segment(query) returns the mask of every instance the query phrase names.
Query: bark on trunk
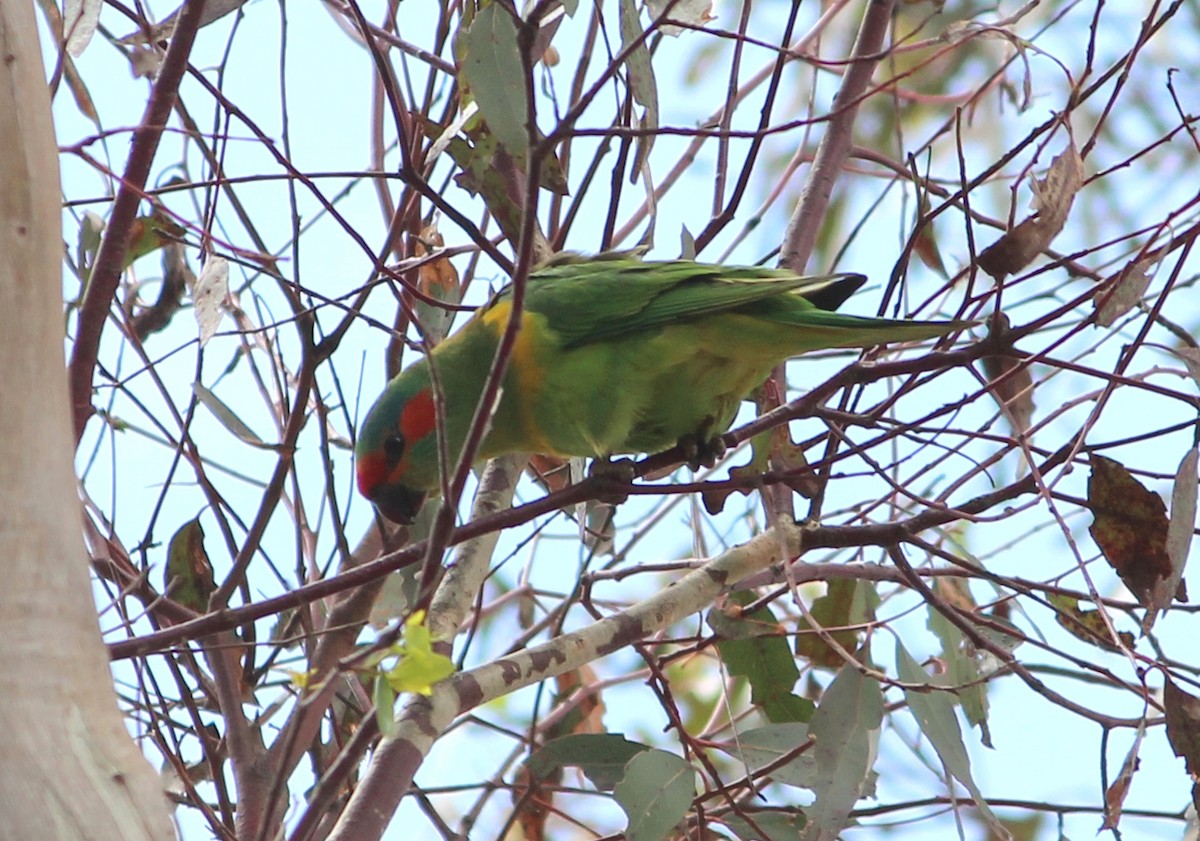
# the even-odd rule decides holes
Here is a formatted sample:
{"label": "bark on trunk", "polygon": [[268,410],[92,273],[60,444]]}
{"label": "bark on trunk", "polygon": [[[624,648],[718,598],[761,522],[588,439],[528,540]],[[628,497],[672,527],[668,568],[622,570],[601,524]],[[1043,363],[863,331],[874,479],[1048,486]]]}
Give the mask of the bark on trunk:
{"label": "bark on trunk", "polygon": [[0,473],[0,681],[0,839],[87,839],[91,841],[174,838],[161,783],[124,728],[99,632],[81,536],[80,507],[75,487],[63,347],[60,192],[56,147],[32,4],[29,0],[0,0]]}

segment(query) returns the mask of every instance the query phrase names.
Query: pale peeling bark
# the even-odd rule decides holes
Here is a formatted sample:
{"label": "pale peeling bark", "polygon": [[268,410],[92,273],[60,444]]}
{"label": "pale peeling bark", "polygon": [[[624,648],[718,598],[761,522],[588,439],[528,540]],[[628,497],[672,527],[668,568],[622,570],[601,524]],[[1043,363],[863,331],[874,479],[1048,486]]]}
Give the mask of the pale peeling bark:
{"label": "pale peeling bark", "polygon": [[98,628],[81,538],[79,502],[74,487],[71,432],[62,346],[60,189],[48,91],[42,68],[32,3],[27,0],[0,0],[0,386],[3,433],[0,439],[0,578],[5,583],[0,605],[0,811],[0,839],[87,839],[91,841],[174,838],[169,812],[159,780],[124,729]]}

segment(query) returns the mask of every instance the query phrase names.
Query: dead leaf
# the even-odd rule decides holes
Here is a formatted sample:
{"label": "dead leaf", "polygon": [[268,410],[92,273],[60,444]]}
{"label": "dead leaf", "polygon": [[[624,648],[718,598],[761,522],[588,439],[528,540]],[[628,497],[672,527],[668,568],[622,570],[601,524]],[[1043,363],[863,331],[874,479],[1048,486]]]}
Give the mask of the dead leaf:
{"label": "dead leaf", "polygon": [[[420,265],[417,271],[417,288],[425,295],[435,300],[449,304],[457,304],[461,297],[459,277],[456,268],[448,257],[443,256]],[[432,346],[444,339],[450,328],[456,313],[454,309],[443,307],[418,299],[415,303],[415,309],[421,329]],[[444,246],[444,240],[434,223],[423,228],[410,242],[410,253],[417,258],[428,256]]]}
{"label": "dead leaf", "polygon": [[185,247],[181,242],[169,242],[163,250],[162,255],[163,276],[158,297],[153,304],[137,309],[131,319],[131,330],[141,341],[145,341],[150,335],[165,328],[180,308],[185,291],[197,281],[186,262]]}
{"label": "dead leaf", "polygon": [[211,256],[206,262],[192,289],[195,316],[199,329],[200,346],[203,347],[216,332],[223,316],[224,305],[228,292],[228,282],[229,268],[228,261],[221,257]]}
{"label": "dead leaf", "polygon": [[1184,362],[1189,374],[1197,385],[1200,386],[1200,348],[1190,347],[1180,347],[1176,348],[1166,348],[1176,355]]}
{"label": "dead leaf", "polygon": [[1200,776],[1200,699],[1182,690],[1169,677],[1165,679],[1163,695],[1167,738],[1175,755],[1184,758],[1187,772],[1195,778]]}
{"label": "dead leaf", "polygon": [[1167,736],[1175,755],[1185,758],[1185,766],[1189,774],[1200,777],[1200,698],[1181,690],[1169,677],[1165,680],[1163,693]]}
{"label": "dead leaf", "polygon": [[96,30],[102,4],[101,0],[64,0],[63,19],[65,45],[68,53],[75,58],[80,57],[90,42]]}
{"label": "dead leaf", "polygon": [[[1022,363],[1021,359],[1009,354],[1000,353],[984,356],[981,361],[985,373],[989,380],[988,389],[1001,408],[1014,433],[1023,434],[1028,432],[1035,406],[1032,396],[1034,386],[1030,366]],[[1010,321],[1004,313],[998,313],[990,325],[990,340],[998,340],[1002,346],[1013,346],[1003,337],[1010,331]]]}
{"label": "dead leaf", "polygon": [[1144,258],[1130,263],[1114,276],[1101,284],[1093,301],[1095,309],[1095,323],[1099,326],[1108,327],[1137,304],[1145,293],[1150,281],[1148,270],[1157,261]]}
{"label": "dead leaf", "polygon": [[1078,599],[1062,594],[1051,594],[1047,600],[1056,611],[1055,616],[1057,623],[1077,638],[1111,652],[1119,652],[1130,649],[1134,646],[1136,641],[1134,635],[1128,631],[1117,632],[1120,644],[1115,643],[1108,627],[1098,609],[1085,610],[1080,608]]}
{"label": "dead leaf", "polygon": [[[158,42],[170,38],[183,7],[182,5],[160,22],[149,27],[149,33],[140,29],[120,39],[117,43],[129,45],[141,45]],[[207,0],[202,11],[198,26],[203,27],[240,8],[248,0]]]}
{"label": "dead leaf", "polygon": [[920,195],[917,222],[919,227],[913,245],[913,250],[926,266],[944,278],[949,278],[936,238],[933,219],[930,218],[931,207],[927,192],[922,191]]}
{"label": "dead leaf", "polygon": [[1124,802],[1133,776],[1140,764],[1139,753],[1145,731],[1145,720],[1139,725],[1135,739],[1117,777],[1105,793],[1105,815],[1101,830],[1115,830],[1118,826]]}
{"label": "dead leaf", "polygon": [[1034,196],[1032,204],[1034,213],[1006,233],[979,256],[978,265],[998,282],[1022,269],[1048,247],[1064,226],[1074,199],[1084,180],[1083,163],[1072,141],[1063,152],[1054,158],[1045,178],[1041,180],[1035,178],[1032,185]]}
{"label": "dead leaf", "polygon": [[1140,604],[1150,608],[1154,602],[1153,595],[1157,586],[1172,575],[1172,567],[1166,544],[1169,525],[1164,502],[1158,494],[1147,489],[1120,463],[1093,453],[1090,457],[1092,470],[1088,483],[1088,506],[1095,517],[1089,531],[1106,559]]}
{"label": "dead leaf", "polygon": [[663,23],[656,30],[667,36],[676,37],[693,27],[698,27],[717,19],[713,12],[713,0],[647,0],[646,7],[652,20],[656,22],[662,20],[686,24],[690,26],[681,26]]}

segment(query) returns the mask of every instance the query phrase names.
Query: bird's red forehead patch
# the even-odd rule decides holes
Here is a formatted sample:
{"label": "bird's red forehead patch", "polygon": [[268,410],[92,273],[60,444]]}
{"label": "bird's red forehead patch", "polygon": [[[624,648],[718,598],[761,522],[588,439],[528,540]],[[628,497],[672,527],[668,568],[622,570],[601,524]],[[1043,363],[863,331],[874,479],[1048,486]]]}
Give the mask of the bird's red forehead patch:
{"label": "bird's red forehead patch", "polygon": [[422,439],[435,429],[436,421],[436,410],[432,394],[430,389],[425,389],[413,396],[405,406],[401,414],[399,427],[407,446],[411,447],[414,442]]}
{"label": "bird's red forehead patch", "polygon": [[386,479],[387,468],[386,461],[382,454],[374,453],[366,453],[358,457],[356,465],[357,482],[360,493],[368,499],[372,498],[373,491]]}

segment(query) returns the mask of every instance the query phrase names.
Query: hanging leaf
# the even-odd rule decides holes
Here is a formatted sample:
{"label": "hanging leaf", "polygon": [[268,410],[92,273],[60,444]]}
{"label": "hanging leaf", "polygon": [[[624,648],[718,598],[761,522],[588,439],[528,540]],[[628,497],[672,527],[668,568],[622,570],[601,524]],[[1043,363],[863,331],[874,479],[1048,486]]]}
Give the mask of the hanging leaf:
{"label": "hanging leaf", "polygon": [[1166,539],[1166,550],[1171,569],[1170,575],[1158,582],[1153,589],[1150,607],[1142,624],[1143,630],[1148,631],[1160,612],[1165,612],[1175,600],[1187,602],[1187,589],[1183,577],[1189,553],[1196,521],[1197,507],[1197,474],[1200,451],[1194,446],[1185,455],[1177,469],[1173,484],[1171,510]]}
{"label": "hanging leaf", "polygon": [[928,192],[921,188],[919,195],[916,223],[919,227],[913,242],[913,250],[926,266],[944,278],[949,279],[937,240],[933,218],[931,218],[931,207]]}
{"label": "hanging leaf", "polygon": [[193,392],[199,402],[207,408],[225,428],[241,441],[257,448],[278,451],[278,445],[267,444],[242,421],[238,415],[213,392],[199,382],[194,382],[192,388]]}
{"label": "hanging leaf", "polygon": [[1116,632],[1120,643],[1114,642],[1102,615],[1098,609],[1087,610],[1080,608],[1078,599],[1064,594],[1052,593],[1047,599],[1056,612],[1055,616],[1057,623],[1080,640],[1109,651],[1118,652],[1132,649],[1136,641],[1132,633],[1125,631]]}
{"label": "hanging leaf", "polygon": [[809,726],[809,732],[815,743],[813,751],[816,768],[815,778],[811,787],[816,796],[815,802],[806,809],[807,820],[814,833],[806,836],[806,841],[834,841],[848,824],[850,814],[858,800],[867,792],[877,752],[879,734],[883,715],[883,695],[878,681],[861,673],[856,664],[846,664],[826,690]]}
{"label": "hanging leaf", "polygon": [[[1184,758],[1186,771],[1194,782],[1200,775],[1200,699],[1178,688],[1174,681],[1167,677],[1164,684],[1163,698],[1166,722],[1166,731],[1168,740],[1175,755]],[[1200,783],[1195,783],[1192,790],[1193,804],[1200,803]]]}
{"label": "hanging leaf", "polygon": [[1095,309],[1095,322],[1098,326],[1109,327],[1119,318],[1130,310],[1141,300],[1150,282],[1149,269],[1157,261],[1144,258],[1127,264],[1116,276],[1101,284],[1093,302]]}
{"label": "hanging leaf", "polygon": [[1200,387],[1200,348],[1192,347],[1186,347],[1174,348],[1169,347],[1164,348],[1177,356],[1184,362],[1189,374],[1195,383]]}
{"label": "hanging leaf", "polygon": [[[657,31],[667,36],[676,37],[694,27],[699,27],[717,19],[713,12],[713,0],[647,0],[646,6],[653,20],[659,23]],[[674,25],[666,21],[684,24],[688,26]]]}
{"label": "hanging leaf", "polygon": [[[969,759],[950,697],[946,691],[921,691],[914,689],[904,689],[905,699],[923,734],[929,741],[948,773],[960,782],[972,795],[976,805],[997,839],[1011,839],[1010,834],[992,811],[972,777]],[[898,677],[903,683],[934,686],[928,675],[910,655],[901,643],[897,640],[896,652]]]}
{"label": "hanging leaf", "polygon": [[737,609],[736,600],[749,601],[749,594],[737,593],[725,612],[715,608],[707,615],[707,622],[722,638],[717,641],[717,648],[731,677],[744,677],[750,685],[752,703],[760,706],[771,722],[809,721],[813,712],[812,702],[795,695],[792,690],[800,675],[783,631],[768,608],[761,608],[748,614],[742,614]]}
{"label": "hanging leaf", "polygon": [[195,284],[195,277],[186,263],[185,246],[180,242],[170,242],[162,250],[162,262],[163,274],[158,296],[155,302],[136,311],[131,320],[131,330],[142,341],[166,327],[181,307],[185,292]]}
{"label": "hanging leaf", "polygon": [[1072,141],[1067,149],[1054,158],[1045,178],[1041,180],[1034,179],[1032,186],[1034,197],[1032,205],[1035,212],[985,250],[978,258],[978,265],[998,281],[1022,269],[1046,249],[1062,229],[1068,217],[1074,198],[1084,181],[1083,163]]}
{"label": "hanging leaf", "polygon": [[[1032,395],[1034,385],[1030,367],[1015,354],[998,353],[984,356],[981,361],[984,371],[988,378],[988,390],[1000,406],[1005,417],[1014,433],[1023,434],[1028,432],[1035,407]],[[989,325],[989,341],[994,341],[1010,349],[1013,343],[1005,337],[1011,330],[1009,318],[1003,313],[997,313]]]}
{"label": "hanging leaf", "polygon": [[1092,471],[1088,483],[1088,506],[1095,518],[1088,530],[1106,559],[1140,604],[1148,607],[1153,606],[1155,587],[1172,576],[1172,565],[1166,546],[1169,523],[1164,502],[1159,495],[1147,489],[1120,463],[1093,453],[1090,458]]}
{"label": "hanging leaf", "polygon": [[1116,778],[1105,792],[1104,818],[1100,830],[1114,830],[1118,828],[1122,808],[1135,772],[1140,764],[1139,755],[1145,731],[1145,720],[1143,719],[1140,723],[1133,743]]}
{"label": "hanging leaf", "polygon": [[[454,305],[459,303],[461,296],[459,278],[456,268],[448,257],[442,256],[421,265],[417,271],[417,287],[427,296],[441,302]],[[439,307],[418,298],[413,306],[425,337],[434,346],[447,335],[456,314],[453,308]],[[410,242],[410,253],[417,258],[426,257],[444,246],[444,240],[434,223],[424,227]]]}
{"label": "hanging leaf", "polygon": [[[859,585],[870,587],[869,583],[848,579],[835,579],[828,582],[826,594],[816,599],[809,610],[814,622],[845,650],[853,653],[858,647],[860,632],[845,627],[861,623],[862,617],[852,617],[856,591]],[[794,651],[797,657],[804,657],[817,666],[838,670],[845,662],[845,657],[831,646],[815,631],[807,618],[798,620]]]}
{"label": "hanging leaf", "polygon": [[524,161],[529,142],[528,129],[529,115],[526,94],[526,78],[518,49],[516,25],[502,3],[491,3],[476,14],[464,39],[459,42],[466,48],[460,69],[466,79],[473,97],[491,132],[517,160]]}
{"label": "hanging leaf", "polygon": [[223,317],[225,301],[228,294],[228,284],[229,268],[228,261],[221,257],[211,256],[206,262],[192,289],[195,316],[199,329],[200,346],[204,347],[216,332]]}
{"label": "hanging leaf", "polygon": [[206,612],[209,598],[216,588],[213,569],[203,544],[204,534],[198,517],[183,524],[172,537],[169,543],[163,583],[164,593],[178,603],[198,612]]}
{"label": "hanging leaf", "polygon": [[614,799],[629,818],[625,834],[628,841],[661,841],[687,815],[696,793],[695,771],[689,763],[674,754],[656,749],[651,749],[639,753],[628,762],[622,779],[613,789]]}
{"label": "hanging leaf", "polygon": [[64,0],[63,9],[63,33],[67,53],[76,58],[81,56],[95,33],[103,4],[102,0]]}
{"label": "hanging leaf", "polygon": [[[942,642],[942,658],[946,665],[945,679],[953,689],[968,722],[980,728],[980,740],[985,746],[992,747],[991,736],[988,724],[988,688],[975,646],[958,627],[940,611],[931,607],[928,612],[927,626]],[[978,608],[965,580],[939,576],[934,583],[934,590],[942,599],[952,604],[967,616],[975,614]]]}
{"label": "hanging leaf", "polygon": [[620,734],[601,733],[597,734],[572,734],[548,741],[525,760],[525,764],[537,776],[545,778],[566,766],[579,767],[587,778],[601,791],[611,791],[624,776],[626,766],[637,754],[651,749],[647,745],[629,740]]}
{"label": "hanging leaf", "polygon": [[650,154],[659,125],[659,109],[656,80],[653,71],[649,49],[645,40],[634,0],[620,0],[619,19],[623,53],[627,49],[626,64],[628,84],[634,100],[644,108],[643,113],[637,121],[637,128],[641,130],[636,142],[636,150],[631,171],[631,182],[635,182]]}

